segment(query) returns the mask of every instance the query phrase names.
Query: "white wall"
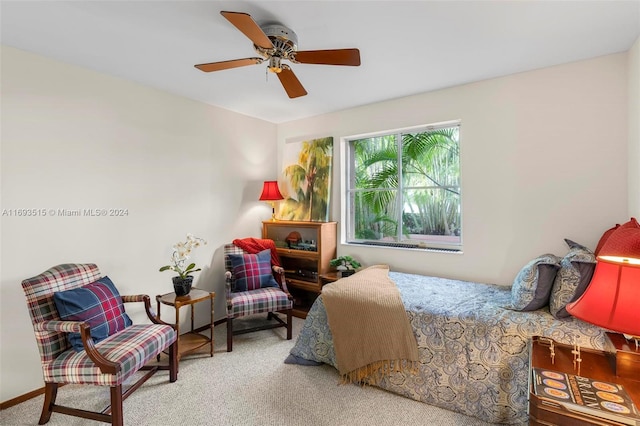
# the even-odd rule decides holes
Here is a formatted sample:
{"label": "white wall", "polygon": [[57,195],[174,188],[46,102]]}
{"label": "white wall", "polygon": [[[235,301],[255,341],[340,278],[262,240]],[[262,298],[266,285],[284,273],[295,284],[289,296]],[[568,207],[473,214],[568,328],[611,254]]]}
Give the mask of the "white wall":
{"label": "white wall", "polygon": [[638,70],[638,41],[631,52],[529,72],[385,102],[280,125],[274,125],[9,48],[2,47],[1,209],[34,208],[129,208],[127,217],[1,217],[1,339],[0,402],[43,386],[38,356],[20,281],[61,262],[95,262],[112,277],[123,293],[147,293],[153,295],[171,291],[170,274],[156,272],[167,261],[171,246],[190,231],[208,240],[209,245],[193,254],[196,262],[207,267],[198,277],[197,286],[217,291],[216,318],[222,317],[222,244],[236,237],[260,235],[260,221],[270,217],[270,207],[257,201],[263,179],[274,179],[280,166],[269,161],[282,151],[283,143],[315,136],[334,136],[335,145],[332,220],[340,220],[340,138],[355,134],[461,118],[464,255],[342,246],[338,252],[357,255],[365,264],[390,263],[394,270],[411,271],[509,285],[518,269],[532,257],[545,252],[565,253],[563,238],[569,237],[593,248],[604,229],[627,220],[633,198],[629,181],[640,166],[627,156],[640,144],[631,142],[633,119],[630,109],[638,107],[637,80],[627,76],[628,70]]}
{"label": "white wall", "polygon": [[461,158],[464,254],[448,254],[340,245],[338,254],[352,254],[366,264],[387,263],[395,270],[510,285],[519,269],[534,256],[549,252],[564,255],[568,249],[562,239],[569,238],[593,248],[604,230],[614,224],[628,220],[627,165],[628,145],[627,104],[627,55],[623,53],[494,79],[278,125],[278,138],[280,148],[288,141],[324,136],[334,136],[334,159],[332,219],[340,221],[341,194],[340,189],[340,138],[351,135],[450,120],[461,119]]}
{"label": "white wall", "polygon": [[[57,264],[68,262],[94,262],[112,278],[122,294],[162,294],[172,291],[171,272],[158,273],[159,267],[168,263],[171,247],[189,232],[209,240],[209,245],[195,251],[193,259],[206,269],[195,278],[197,287],[216,291],[216,319],[224,316],[224,295],[221,246],[236,237],[260,236],[260,221],[270,217],[270,206],[258,201],[262,181],[276,177],[276,128],[274,124],[251,118],[3,46],[2,50],[1,209],[8,212],[22,208],[55,209],[124,208],[129,210],[126,217],[19,217],[3,215],[1,222],[1,388],[0,401],[5,401],[43,386],[39,357],[20,282]],[[141,312],[127,306],[135,321],[144,319]],[[167,310],[166,314],[170,320],[174,312]]]}
{"label": "white wall", "polygon": [[628,178],[629,186],[628,190],[629,196],[629,216],[640,219],[640,38],[638,38],[628,53],[628,109],[629,129],[628,140],[629,146],[628,150],[629,166],[629,174]]}

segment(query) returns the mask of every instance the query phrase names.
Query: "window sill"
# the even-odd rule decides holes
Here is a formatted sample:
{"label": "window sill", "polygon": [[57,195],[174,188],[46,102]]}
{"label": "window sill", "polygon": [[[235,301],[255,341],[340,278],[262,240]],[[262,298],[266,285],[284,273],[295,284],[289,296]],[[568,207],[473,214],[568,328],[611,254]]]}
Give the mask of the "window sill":
{"label": "window sill", "polygon": [[378,242],[364,242],[350,241],[342,244],[357,247],[363,247],[378,248],[400,250],[406,250],[438,253],[457,254],[463,254],[462,248],[446,247],[438,247],[419,244],[396,243]]}

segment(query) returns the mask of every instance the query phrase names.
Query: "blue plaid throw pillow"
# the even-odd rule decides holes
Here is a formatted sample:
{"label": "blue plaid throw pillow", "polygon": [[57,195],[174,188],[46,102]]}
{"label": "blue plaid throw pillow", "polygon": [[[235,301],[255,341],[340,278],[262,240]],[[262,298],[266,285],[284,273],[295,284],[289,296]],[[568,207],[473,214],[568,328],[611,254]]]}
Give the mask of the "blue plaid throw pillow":
{"label": "blue plaid throw pillow", "polygon": [[[53,293],[53,297],[59,314],[62,320],[79,321],[87,322],[91,328],[91,336],[95,344],[132,324],[131,320],[125,312],[121,296],[112,281],[106,276],[95,282],[78,288]],[[79,333],[68,333],[68,339],[73,348],[78,352],[85,350]]]}
{"label": "blue plaid throw pillow", "polygon": [[271,250],[267,249],[255,254],[229,254],[235,284],[232,291],[236,292],[247,291],[268,287],[279,287],[273,276],[271,266]]}

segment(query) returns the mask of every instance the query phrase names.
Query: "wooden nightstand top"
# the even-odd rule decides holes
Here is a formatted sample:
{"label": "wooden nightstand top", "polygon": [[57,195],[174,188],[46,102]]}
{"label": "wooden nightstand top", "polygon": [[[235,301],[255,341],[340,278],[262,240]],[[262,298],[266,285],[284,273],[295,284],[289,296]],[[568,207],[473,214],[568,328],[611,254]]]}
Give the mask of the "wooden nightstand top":
{"label": "wooden nightstand top", "polygon": [[[579,364],[579,368],[574,366],[573,346],[554,342],[554,351],[555,355],[552,361],[549,340],[536,336],[531,339],[529,376],[533,368],[539,368],[579,376],[610,383],[621,384],[632,399],[636,407],[640,407],[640,382],[615,376],[615,354],[587,348],[580,348],[580,356],[582,360]],[[536,396],[533,390],[533,384],[530,378],[529,401],[530,424],[559,425],[569,424],[574,425],[617,425],[617,423],[580,413],[572,412],[549,403],[543,398]]]}
{"label": "wooden nightstand top", "polygon": [[330,272],[323,274],[322,273],[319,277],[323,282],[323,284],[334,282],[341,278],[340,273],[341,272],[335,271],[331,272]]}

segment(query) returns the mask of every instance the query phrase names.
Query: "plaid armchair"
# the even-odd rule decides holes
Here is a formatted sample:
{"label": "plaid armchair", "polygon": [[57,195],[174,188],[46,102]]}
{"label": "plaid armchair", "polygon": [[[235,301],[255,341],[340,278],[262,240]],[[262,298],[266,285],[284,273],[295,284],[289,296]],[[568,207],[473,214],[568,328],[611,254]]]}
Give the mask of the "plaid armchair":
{"label": "plaid armchair", "polygon": [[[237,269],[232,264],[231,255],[244,255],[251,254],[234,244],[226,244],[224,248],[227,316],[227,351],[231,353],[233,344],[233,336],[256,331],[280,327],[287,327],[287,340],[292,340],[292,315],[293,299],[287,289],[283,268],[269,263],[269,269],[275,278],[277,276],[276,286],[246,290],[239,290],[238,285]],[[254,327],[242,329],[234,329],[233,320],[237,318],[267,312],[267,319],[275,321]],[[286,322],[279,317],[276,312],[284,313],[287,318]],[[268,242],[274,244],[271,240],[252,240],[263,243]],[[272,249],[275,250],[275,244]]]}
{"label": "plaid armchair", "polygon": [[[123,401],[158,370],[169,370],[170,382],[177,381],[176,332],[173,326],[158,320],[151,310],[150,298],[146,295],[122,296],[122,302],[141,302],[145,304],[147,315],[153,324],[130,325],[95,344],[91,336],[91,328],[86,322],[62,320],[54,300],[54,293],[75,289],[95,283],[102,277],[96,264],[63,264],[51,268],[37,276],[24,280],[22,284],[40,353],[45,385],[45,398],[39,424],[47,424],[53,411],[117,425],[123,425]],[[92,412],[55,404],[58,386],[62,383],[86,384],[110,387],[111,405],[101,412]],[[140,370],[149,371],[122,394],[123,382]],[[67,340],[67,333],[79,333],[84,350],[76,351]],[[168,348],[169,358],[168,365],[145,365],[161,353]]]}

